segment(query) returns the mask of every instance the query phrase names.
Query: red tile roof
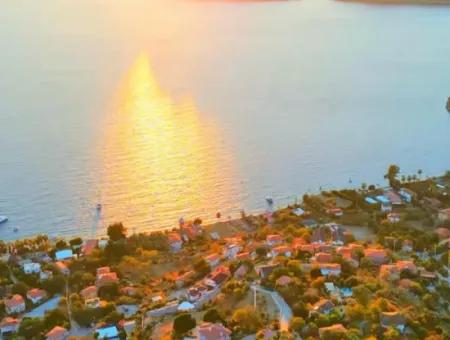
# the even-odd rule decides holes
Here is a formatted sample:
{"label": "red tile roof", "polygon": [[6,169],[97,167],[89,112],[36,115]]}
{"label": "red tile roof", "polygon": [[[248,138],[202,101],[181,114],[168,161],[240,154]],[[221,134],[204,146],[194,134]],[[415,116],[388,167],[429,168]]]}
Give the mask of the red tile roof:
{"label": "red tile roof", "polygon": [[11,309],[25,303],[25,302],[22,296],[18,294],[14,294],[10,299],[6,299],[5,302],[5,306],[6,306],[10,309]]}

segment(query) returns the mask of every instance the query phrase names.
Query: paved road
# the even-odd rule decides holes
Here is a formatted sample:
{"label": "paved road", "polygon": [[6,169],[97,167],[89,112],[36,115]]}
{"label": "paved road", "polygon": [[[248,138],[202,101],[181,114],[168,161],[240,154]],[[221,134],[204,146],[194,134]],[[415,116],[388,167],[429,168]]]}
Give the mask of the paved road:
{"label": "paved road", "polygon": [[290,322],[293,316],[291,308],[289,306],[281,296],[278,292],[272,291],[265,289],[258,285],[252,285],[251,288],[262,293],[266,294],[271,296],[277,307],[280,313],[280,329],[283,331],[288,331]]}

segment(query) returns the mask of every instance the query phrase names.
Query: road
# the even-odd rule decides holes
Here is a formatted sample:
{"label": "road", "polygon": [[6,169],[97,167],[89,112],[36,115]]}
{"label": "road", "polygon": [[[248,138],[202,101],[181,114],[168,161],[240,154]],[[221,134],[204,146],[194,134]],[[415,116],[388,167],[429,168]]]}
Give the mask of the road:
{"label": "road", "polygon": [[281,296],[278,292],[272,291],[265,289],[258,285],[252,285],[251,288],[255,291],[257,291],[265,294],[271,296],[280,313],[280,330],[284,331],[288,331],[290,322],[293,316],[291,308],[289,306]]}

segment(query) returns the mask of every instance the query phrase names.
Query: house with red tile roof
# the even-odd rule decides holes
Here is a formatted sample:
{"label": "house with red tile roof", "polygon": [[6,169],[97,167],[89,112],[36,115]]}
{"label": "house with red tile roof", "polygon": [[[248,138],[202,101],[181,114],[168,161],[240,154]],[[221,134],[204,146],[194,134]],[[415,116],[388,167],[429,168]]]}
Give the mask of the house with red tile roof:
{"label": "house with red tile roof", "polygon": [[297,249],[299,246],[307,244],[306,240],[302,239],[304,238],[297,237],[292,240],[291,246],[294,250],[298,250]]}
{"label": "house with red tile roof", "polygon": [[279,247],[274,247],[271,251],[271,257],[283,256],[290,257],[291,257],[292,253],[292,251],[290,247],[286,246],[277,246]]}
{"label": "house with red tile roof", "polygon": [[211,254],[205,257],[204,259],[208,264],[211,268],[217,266],[220,262],[220,258],[219,254],[215,253],[213,254]]}
{"label": "house with red tile roof", "polygon": [[98,240],[96,239],[90,239],[85,241],[82,247],[82,252],[84,256],[88,256],[91,255],[95,248],[96,249],[98,246]]}
{"label": "house with red tile roof", "polygon": [[47,296],[47,294],[45,290],[35,288],[29,290],[26,295],[29,300],[34,304],[37,304],[43,301]]}
{"label": "house with red tile roof", "polygon": [[393,212],[389,213],[388,212],[387,219],[390,223],[399,223],[401,219],[400,214]]}
{"label": "house with red tile roof", "polygon": [[343,210],[340,208],[330,208],[326,210],[326,213],[331,216],[338,217],[344,216],[343,215]]}
{"label": "house with red tile roof", "polygon": [[24,298],[20,295],[18,294],[14,294],[10,299],[6,299],[4,300],[5,308],[7,314],[16,314],[24,312],[26,308],[25,302]]}
{"label": "house with red tile roof", "polygon": [[295,248],[299,251],[304,252],[311,254],[313,254],[315,253],[315,249],[313,245],[311,244],[305,244],[303,245],[299,245]]}
{"label": "house with red tile roof", "polygon": [[334,324],[334,325],[326,327],[323,327],[319,328],[319,333],[320,339],[325,339],[331,335],[328,334],[334,334],[339,333],[343,334],[340,336],[344,336],[346,334],[347,330],[342,324]]}
{"label": "house with red tile roof", "polygon": [[313,305],[311,311],[315,313],[328,314],[332,311],[335,306],[332,301],[322,298],[320,300]]}
{"label": "house with red tile roof", "polygon": [[266,240],[266,244],[271,247],[282,244],[284,240],[282,236],[278,234],[270,234],[272,235],[267,235]]}
{"label": "house with red tile roof", "polygon": [[10,317],[5,317],[0,323],[0,334],[3,336],[10,335],[18,331],[20,324],[20,320]]}
{"label": "house with red tile roof", "polygon": [[409,260],[400,260],[396,262],[396,265],[400,272],[404,270],[407,270],[411,272],[412,273],[417,273],[417,267],[414,262],[415,261]]}
{"label": "house with red tile roof", "polygon": [[66,264],[61,261],[57,261],[56,263],[55,261],[55,266],[58,271],[64,275],[70,275],[70,271]]}
{"label": "house with red tile roof", "polygon": [[377,248],[365,248],[364,253],[365,257],[371,260],[374,264],[379,265],[386,263],[388,260],[388,254],[386,250],[385,249]]}
{"label": "house with red tile roof", "polygon": [[50,330],[45,336],[46,336],[46,340],[64,340],[68,339],[69,335],[69,333],[65,328],[58,326],[56,326]]}
{"label": "house with red tile roof", "polygon": [[247,274],[248,270],[248,269],[247,265],[243,264],[242,263],[234,273],[234,277],[238,278],[242,278]]}
{"label": "house with red tile roof", "polygon": [[284,275],[280,277],[276,280],[276,285],[279,286],[286,286],[290,284],[293,280],[292,278],[286,275]]}
{"label": "house with red tile roof", "polygon": [[94,285],[90,285],[92,286],[89,286],[80,291],[80,296],[85,300],[96,298],[98,293],[98,288]]}
{"label": "house with red tile roof", "polygon": [[399,279],[400,277],[400,271],[398,267],[396,265],[392,264],[384,264],[380,266],[380,270],[379,275],[381,279],[386,280],[395,281]]}
{"label": "house with red tile roof", "polygon": [[250,252],[241,252],[236,255],[236,260],[241,261],[248,260],[252,257],[251,256]]}
{"label": "house with red tile roof", "polygon": [[173,252],[177,252],[181,250],[182,248],[182,244],[183,244],[181,235],[179,233],[173,232],[168,234],[168,239],[169,245],[171,249]]}
{"label": "house with red tile roof", "polygon": [[380,314],[380,323],[383,328],[387,328],[392,327],[396,328],[402,333],[404,332],[406,321],[405,317],[400,313],[398,312],[383,312],[381,313]]}
{"label": "house with red tile roof", "polygon": [[113,284],[118,282],[119,281],[118,278],[117,273],[113,272],[109,272],[101,275],[97,275],[96,286],[99,288],[103,286]]}
{"label": "house with red tile roof", "polygon": [[318,252],[320,253],[316,253],[314,257],[311,260],[312,263],[331,263],[333,259],[333,255],[328,253]]}
{"label": "house with red tile roof", "polygon": [[448,209],[443,209],[439,210],[438,215],[438,219],[443,222],[447,220],[450,220],[450,208],[446,208]]}
{"label": "house with red tile roof", "polygon": [[96,269],[96,274],[97,280],[101,275],[105,274],[110,273],[110,267],[108,266],[104,266],[106,267],[100,267]]}
{"label": "house with red tile roof", "polygon": [[220,323],[212,323],[204,322],[196,327],[195,334],[196,332],[196,339],[201,340],[231,340],[231,331],[225,327]]}
{"label": "house with red tile roof", "polygon": [[323,276],[340,276],[341,272],[341,265],[337,263],[319,263],[318,266],[319,264],[320,271]]}
{"label": "house with red tile roof", "polygon": [[225,245],[224,250],[224,255],[226,258],[231,260],[236,259],[238,253],[241,252],[242,248],[242,246],[238,244],[234,243],[230,244]]}

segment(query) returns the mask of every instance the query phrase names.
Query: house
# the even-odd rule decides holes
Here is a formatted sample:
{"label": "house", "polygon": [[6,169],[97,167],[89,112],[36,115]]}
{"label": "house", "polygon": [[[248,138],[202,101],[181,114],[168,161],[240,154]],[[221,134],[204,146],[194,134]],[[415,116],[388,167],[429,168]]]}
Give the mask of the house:
{"label": "house", "polygon": [[330,300],[321,298],[321,299],[312,306],[312,312],[317,313],[324,314],[328,314],[332,311],[335,306]]}
{"label": "house", "polygon": [[267,264],[269,265],[264,265],[256,266],[255,269],[256,273],[262,278],[266,278],[271,274],[274,269],[278,267],[278,264]]}
{"label": "house", "polygon": [[340,208],[330,208],[326,210],[326,213],[331,216],[338,217],[344,216],[343,215],[343,210]]}
{"label": "house", "polygon": [[389,203],[382,203],[380,209],[381,207],[381,212],[387,213],[392,211],[392,205]]}
{"label": "house", "polygon": [[330,294],[335,294],[336,292],[336,287],[335,287],[333,282],[326,282],[324,283],[326,291]]}
{"label": "house", "polygon": [[102,275],[109,273],[110,273],[110,267],[108,266],[104,266],[106,267],[100,267],[96,269],[96,277],[98,280],[101,276]]}
{"label": "house", "polygon": [[291,246],[294,250],[298,250],[297,249],[299,246],[307,244],[307,243],[304,239],[300,237],[297,237],[292,240]]}
{"label": "house", "polygon": [[85,307],[89,308],[94,309],[99,307],[101,303],[100,299],[97,297],[95,298],[89,298],[85,300]]}
{"label": "house", "polygon": [[193,271],[189,271],[179,275],[175,278],[175,283],[178,288],[184,286],[189,280],[190,282],[195,275],[195,272]]}
{"label": "house", "polygon": [[343,336],[346,334],[347,330],[342,324],[334,324],[334,325],[327,327],[323,327],[319,328],[319,335],[320,339],[328,339],[328,338],[332,332],[333,336],[334,334],[339,333]]}
{"label": "house", "polygon": [[181,250],[182,248],[182,239],[180,234],[178,233],[173,232],[168,234],[168,241],[172,252],[177,252]]}
{"label": "house", "polygon": [[61,261],[68,260],[73,258],[73,253],[71,249],[65,249],[57,251],[56,251],[55,255],[55,259],[58,261]]}
{"label": "house", "polygon": [[342,258],[349,262],[353,267],[358,267],[359,265],[359,263],[355,254],[354,250],[349,246],[342,246],[344,247],[339,247],[335,250],[337,254],[342,256]]}
{"label": "house", "polygon": [[320,253],[315,254],[315,255],[311,260],[311,262],[324,263],[331,263],[333,259],[333,255],[328,253],[318,252]]}
{"label": "house", "polygon": [[275,234],[270,234],[272,235],[267,235],[266,240],[266,244],[271,247],[278,245],[279,245],[283,242],[283,238],[281,235]]}
{"label": "house", "polygon": [[60,261],[56,262],[55,261],[55,266],[57,270],[61,272],[62,274],[67,276],[70,275],[70,271],[66,264]]}
{"label": "house", "polygon": [[197,340],[231,340],[231,331],[225,327],[220,323],[215,323],[203,322],[201,325],[197,326],[195,331]]}
{"label": "house", "polygon": [[291,257],[292,253],[291,248],[287,246],[279,246],[272,249],[270,255],[271,253],[271,257],[283,256],[290,257]]}
{"label": "house", "polygon": [[205,284],[213,288],[221,284],[231,276],[231,274],[229,268],[224,266],[219,266],[211,273],[204,279]]}
{"label": "house", "polygon": [[214,253],[215,254],[211,254],[205,257],[204,259],[208,264],[210,267],[214,267],[218,265],[220,262],[220,256],[218,254]]}
{"label": "house", "polygon": [[403,202],[399,194],[392,190],[386,190],[384,194],[391,204],[395,206],[395,205],[400,206],[398,205],[403,205]]}
{"label": "house", "polygon": [[130,286],[126,286],[122,288],[121,291],[124,295],[132,297],[132,296],[136,296],[138,292],[138,289],[136,287]]}
{"label": "house", "polygon": [[235,272],[233,276],[239,279],[244,278],[248,271],[248,269],[247,265],[243,264],[242,265],[241,264]]}
{"label": "house", "polygon": [[439,210],[438,215],[438,217],[439,221],[443,222],[447,220],[450,220],[450,208],[446,208],[448,209],[443,209]]}
{"label": "house", "polygon": [[20,322],[18,319],[10,317],[6,317],[1,321],[0,326],[0,335],[4,336],[5,335],[9,335],[16,332],[19,328],[20,324]]}
{"label": "house", "polygon": [[6,299],[4,300],[5,308],[7,314],[16,314],[24,312],[26,308],[25,301],[21,295],[15,294],[10,299]]}
{"label": "house", "polygon": [[401,188],[398,193],[405,202],[410,203],[417,197],[417,194],[413,191],[407,188]]}
{"label": "house", "polygon": [[383,249],[377,248],[365,248],[364,253],[365,257],[371,260],[374,264],[379,265],[386,263],[388,260],[388,256],[387,252]]}
{"label": "house", "polygon": [[337,263],[320,263],[319,265],[320,271],[323,276],[339,276],[341,273],[341,265]]}
{"label": "house", "polygon": [[303,252],[311,254],[314,254],[315,250],[315,247],[311,244],[301,244],[296,247],[297,250]]}
{"label": "house", "polygon": [[414,274],[418,271],[416,266],[412,260],[400,260],[396,262],[396,265],[400,272],[406,270]]}
{"label": "house", "polygon": [[450,229],[444,228],[437,228],[435,231],[435,232],[440,240],[447,239],[449,236],[450,238]]}
{"label": "house", "polygon": [[318,224],[318,222],[316,220],[312,219],[304,219],[301,224],[306,227],[309,228],[313,228],[317,226]]}
{"label": "house", "polygon": [[99,276],[97,276],[96,285],[98,287],[100,287],[116,283],[119,281],[117,274],[118,273],[112,272],[108,272],[110,273],[106,273]]}
{"label": "house", "polygon": [[251,256],[250,252],[241,252],[236,255],[236,260],[241,261],[247,260],[251,259]]}
{"label": "house", "polygon": [[37,274],[41,272],[41,265],[38,263],[32,262],[30,263],[24,263],[22,267],[23,270],[25,274]]}
{"label": "house", "polygon": [[45,281],[53,277],[53,272],[49,270],[43,270],[45,271],[41,271],[39,275],[40,275],[40,279],[41,281]]}
{"label": "house", "polygon": [[400,214],[391,212],[392,213],[388,213],[387,218],[390,223],[396,223],[400,222]]}
{"label": "house", "polygon": [[103,326],[105,327],[98,328],[95,330],[95,334],[96,334],[98,339],[119,339],[119,332],[116,326],[111,325],[109,326]]}
{"label": "house", "polygon": [[399,279],[400,277],[400,271],[396,265],[386,264],[384,264],[380,266],[380,270],[379,275],[381,279],[386,280],[395,281]]}
{"label": "house", "polygon": [[290,284],[293,280],[292,278],[286,275],[284,275],[280,277],[276,280],[276,285],[279,286],[286,286]]}
{"label": "house", "polygon": [[397,328],[402,334],[404,330],[406,322],[405,317],[398,312],[383,312],[381,313],[380,314],[380,323],[383,328],[387,328],[392,327]]}
{"label": "house", "polygon": [[97,296],[98,291],[96,286],[92,285],[93,286],[89,286],[80,291],[79,295],[86,301],[86,300],[96,298]]}
{"label": "house", "polygon": [[305,213],[305,211],[301,208],[299,207],[293,210],[294,215],[299,216],[303,216]]}
{"label": "house", "polygon": [[69,331],[64,328],[59,326],[56,326],[50,330],[45,336],[46,336],[46,340],[64,340],[68,339],[69,335]]}
{"label": "house", "polygon": [[129,320],[127,321],[123,320],[120,324],[121,326],[124,330],[127,335],[127,339],[131,339],[132,334],[134,331],[136,327],[136,321],[134,320]]}
{"label": "house", "polygon": [[82,253],[84,256],[88,256],[91,255],[95,248],[96,249],[98,246],[98,240],[96,239],[89,239],[84,242],[82,249]]}
{"label": "house", "polygon": [[43,301],[47,296],[47,294],[45,290],[35,288],[29,290],[26,295],[29,300],[34,304],[37,304]]}
{"label": "house", "polygon": [[240,245],[236,244],[228,244],[227,246],[226,244],[224,251],[224,255],[227,259],[231,260],[236,259],[237,255],[242,249],[242,248]]}
{"label": "house", "polygon": [[404,240],[402,246],[402,251],[408,252],[412,252],[413,250],[413,241],[411,240]]}

